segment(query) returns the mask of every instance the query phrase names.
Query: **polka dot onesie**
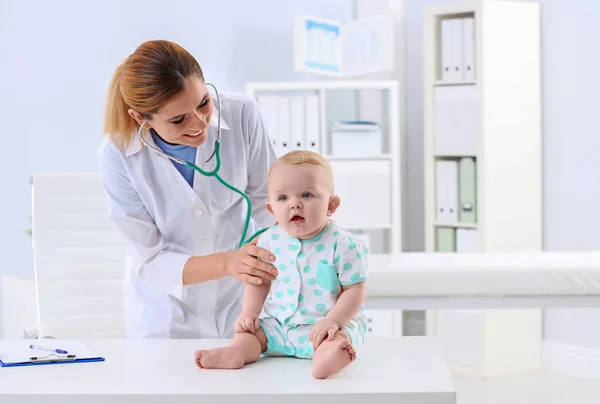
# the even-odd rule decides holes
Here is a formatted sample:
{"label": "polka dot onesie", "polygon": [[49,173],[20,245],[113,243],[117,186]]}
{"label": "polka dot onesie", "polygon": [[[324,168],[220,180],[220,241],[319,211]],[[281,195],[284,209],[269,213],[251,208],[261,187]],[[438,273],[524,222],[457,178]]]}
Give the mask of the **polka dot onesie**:
{"label": "polka dot onesie", "polygon": [[[349,232],[331,222],[321,233],[311,239],[301,240],[291,237],[278,225],[262,233],[257,245],[270,251],[277,256],[274,264],[279,270],[278,277],[272,283],[261,314],[260,324],[267,337],[267,348],[266,355],[283,356],[294,356],[302,358],[312,358],[314,351],[308,337],[314,324],[325,317],[333,307],[341,293],[341,287],[365,281],[368,276],[366,256],[368,252],[364,244]],[[366,327],[362,306],[360,311],[342,330],[348,334],[354,346],[363,342]]]}

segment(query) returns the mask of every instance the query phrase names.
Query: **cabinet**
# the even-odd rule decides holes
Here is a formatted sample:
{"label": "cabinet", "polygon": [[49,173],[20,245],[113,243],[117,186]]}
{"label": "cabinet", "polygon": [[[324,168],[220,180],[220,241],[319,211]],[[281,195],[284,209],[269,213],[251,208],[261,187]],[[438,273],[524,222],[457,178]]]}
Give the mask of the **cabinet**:
{"label": "cabinet", "polygon": [[[425,219],[426,251],[463,252],[538,251],[542,249],[542,166],[540,44],[540,9],[537,3],[486,0],[450,2],[426,6],[424,16],[424,103]],[[427,313],[427,332],[438,336],[453,370],[468,374],[485,377],[531,370],[540,367],[541,325],[541,310],[446,310]]]}

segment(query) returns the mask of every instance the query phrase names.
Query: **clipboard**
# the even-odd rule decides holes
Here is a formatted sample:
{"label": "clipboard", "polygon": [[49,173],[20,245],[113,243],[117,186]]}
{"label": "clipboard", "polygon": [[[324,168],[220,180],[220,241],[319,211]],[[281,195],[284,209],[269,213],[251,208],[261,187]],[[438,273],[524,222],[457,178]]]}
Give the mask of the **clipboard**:
{"label": "clipboard", "polygon": [[[45,339],[26,339],[22,340],[7,341],[0,340],[0,367],[12,367],[33,366],[55,364],[79,363],[92,362],[101,362],[106,359],[96,352],[87,345],[81,341],[77,340]],[[58,350],[66,353],[57,353],[56,350]]]}

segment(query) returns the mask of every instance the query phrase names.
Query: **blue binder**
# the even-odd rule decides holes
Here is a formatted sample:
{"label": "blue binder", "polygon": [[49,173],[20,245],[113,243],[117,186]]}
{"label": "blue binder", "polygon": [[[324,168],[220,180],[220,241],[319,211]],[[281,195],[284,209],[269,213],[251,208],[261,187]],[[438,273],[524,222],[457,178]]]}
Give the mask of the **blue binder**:
{"label": "blue binder", "polygon": [[80,341],[74,340],[24,340],[4,341],[0,340],[0,367],[16,367],[56,364],[82,363],[89,362],[101,362],[106,359],[97,353],[86,344]]}

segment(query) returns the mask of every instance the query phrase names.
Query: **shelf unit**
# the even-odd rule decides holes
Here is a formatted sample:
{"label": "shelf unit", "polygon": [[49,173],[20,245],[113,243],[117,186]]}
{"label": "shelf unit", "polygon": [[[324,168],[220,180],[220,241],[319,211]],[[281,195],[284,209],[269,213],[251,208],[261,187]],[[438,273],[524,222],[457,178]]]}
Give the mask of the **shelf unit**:
{"label": "shelf unit", "polygon": [[[278,155],[296,148],[317,151],[328,159],[334,172],[335,192],[341,199],[341,205],[333,217],[336,222],[366,241],[369,246],[369,268],[388,268],[392,255],[402,251],[401,150],[399,83],[393,80],[319,80],[292,82],[249,82],[246,86],[246,93],[256,99],[269,134],[277,148],[283,137],[291,142],[285,151],[278,147]],[[381,128],[381,153],[363,155],[358,149],[355,156],[339,156],[332,152],[332,124],[340,120],[368,120],[378,122]],[[381,332],[386,333],[393,327],[395,335],[402,329],[400,313],[373,313],[369,318]],[[360,108],[360,97],[365,94],[382,101],[368,111]],[[292,136],[288,133],[292,125],[296,131]],[[297,125],[293,120],[299,117],[301,122]],[[301,141],[296,142],[298,135]]]}
{"label": "shelf unit", "polygon": [[[424,10],[424,81],[425,247],[426,251],[488,252],[542,250],[542,178],[540,38],[540,11],[537,3],[488,0],[474,0],[442,3],[426,6]],[[541,310],[448,310],[426,312],[427,334],[438,336],[450,366],[455,372],[484,377],[523,372],[539,368],[542,324]]]}

